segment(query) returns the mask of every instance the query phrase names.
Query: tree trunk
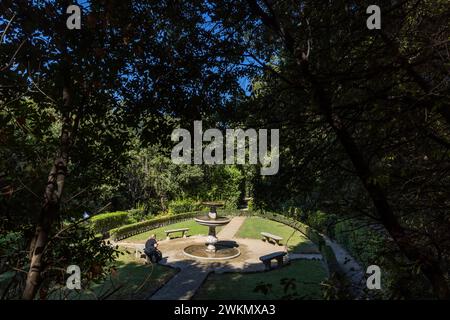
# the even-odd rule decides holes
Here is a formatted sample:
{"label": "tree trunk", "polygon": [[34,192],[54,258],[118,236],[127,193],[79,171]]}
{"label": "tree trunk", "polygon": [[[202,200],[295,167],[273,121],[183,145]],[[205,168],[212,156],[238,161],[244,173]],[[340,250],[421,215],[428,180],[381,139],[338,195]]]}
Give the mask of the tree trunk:
{"label": "tree trunk", "polygon": [[59,155],[55,161],[49,174],[47,185],[45,189],[43,203],[41,208],[39,220],[37,224],[35,234],[30,247],[30,266],[26,281],[26,285],[22,297],[29,300],[34,298],[41,283],[41,275],[44,265],[43,255],[46,247],[53,223],[57,218],[59,214],[59,205],[63,190],[65,179],[67,173],[68,155],[67,151],[69,144],[69,132],[67,126],[63,126],[61,137],[61,150]]}
{"label": "tree trunk", "polygon": [[167,201],[167,197],[165,193],[162,193],[160,196],[160,202],[162,210],[164,213],[167,209],[166,202]]}
{"label": "tree trunk", "polygon": [[71,142],[72,135],[77,129],[79,116],[77,117],[73,125],[71,120],[72,96],[70,77],[70,72],[66,60],[62,62],[61,73],[63,81],[63,89],[62,93],[63,101],[62,109],[63,117],[63,123],[60,138],[60,143],[59,152],[49,173],[39,217],[36,228],[35,233],[30,245],[30,265],[26,280],[25,288],[22,295],[23,299],[30,300],[34,298],[42,282],[41,274],[45,266],[44,254],[52,227],[59,215],[59,208],[66,176],[69,157],[69,149]]}

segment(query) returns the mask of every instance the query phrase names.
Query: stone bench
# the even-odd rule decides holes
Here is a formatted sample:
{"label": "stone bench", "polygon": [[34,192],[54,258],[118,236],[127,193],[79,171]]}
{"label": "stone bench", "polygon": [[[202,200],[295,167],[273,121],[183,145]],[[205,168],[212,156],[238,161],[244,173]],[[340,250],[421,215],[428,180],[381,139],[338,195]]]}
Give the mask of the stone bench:
{"label": "stone bench", "polygon": [[271,261],[273,260],[277,260],[277,266],[280,267],[283,265],[283,259],[284,257],[287,253],[283,251],[278,251],[280,252],[276,252],[272,253],[262,256],[259,258],[263,263],[265,267],[265,270],[270,270],[271,268]]}
{"label": "stone bench", "polygon": [[185,238],[186,238],[186,234],[189,230],[189,228],[181,228],[179,229],[165,230],[167,240],[171,239],[170,236],[170,234],[180,232],[182,233],[182,237]]}
{"label": "stone bench", "polygon": [[279,236],[275,235],[265,232],[261,232],[263,239],[261,240],[270,242],[270,240],[273,240],[277,245],[281,245],[280,242],[283,238]]}

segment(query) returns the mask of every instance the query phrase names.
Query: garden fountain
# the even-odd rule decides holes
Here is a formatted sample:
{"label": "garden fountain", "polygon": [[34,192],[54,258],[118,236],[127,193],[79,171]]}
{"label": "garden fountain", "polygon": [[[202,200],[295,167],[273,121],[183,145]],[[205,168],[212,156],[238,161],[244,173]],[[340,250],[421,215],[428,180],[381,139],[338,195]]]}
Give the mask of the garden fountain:
{"label": "garden fountain", "polygon": [[229,223],[231,219],[226,217],[219,217],[217,214],[216,207],[212,206],[209,212],[206,216],[200,216],[193,219],[201,225],[209,227],[208,234],[205,245],[192,245],[185,248],[184,253],[190,257],[211,260],[218,260],[231,259],[239,256],[240,252],[235,242],[229,241],[219,241],[216,235],[216,227],[224,226]]}

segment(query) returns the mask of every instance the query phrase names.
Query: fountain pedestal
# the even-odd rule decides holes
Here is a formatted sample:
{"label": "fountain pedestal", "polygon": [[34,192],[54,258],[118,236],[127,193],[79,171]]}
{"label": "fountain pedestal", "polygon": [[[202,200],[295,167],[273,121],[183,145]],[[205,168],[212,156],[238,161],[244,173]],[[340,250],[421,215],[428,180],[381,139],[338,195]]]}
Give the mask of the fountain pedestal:
{"label": "fountain pedestal", "polygon": [[215,207],[212,207],[209,213],[205,216],[197,217],[193,219],[200,224],[208,227],[208,235],[206,238],[206,246],[193,245],[185,248],[184,253],[189,256],[197,258],[215,260],[230,259],[239,256],[240,252],[238,248],[222,244],[224,243],[218,244],[218,239],[216,235],[216,227],[225,225],[229,223],[231,219],[226,217],[218,217],[216,211]]}
{"label": "fountain pedestal", "polygon": [[209,252],[215,252],[216,250],[216,246],[215,246],[218,240],[217,236],[216,238],[216,233],[215,226],[209,226],[209,231],[206,242],[207,246],[207,249],[205,249]]}

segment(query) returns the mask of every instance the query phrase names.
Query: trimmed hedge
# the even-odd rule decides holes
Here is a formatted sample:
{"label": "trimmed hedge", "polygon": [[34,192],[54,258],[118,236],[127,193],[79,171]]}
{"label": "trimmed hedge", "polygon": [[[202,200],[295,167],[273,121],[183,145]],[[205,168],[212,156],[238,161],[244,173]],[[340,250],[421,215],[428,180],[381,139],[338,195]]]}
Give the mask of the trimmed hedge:
{"label": "trimmed hedge", "polygon": [[160,217],[141,222],[131,224],[123,226],[110,230],[110,236],[114,241],[118,241],[132,236],[138,234],[167,225],[178,222],[186,220],[191,219],[205,212],[203,211],[193,211],[195,212],[190,212],[179,214]]}
{"label": "trimmed hedge", "polygon": [[131,222],[130,216],[129,216],[128,212],[122,211],[118,211],[116,212],[112,212],[100,214],[92,217],[90,221],[92,227],[95,232],[105,234],[111,229],[127,224]]}

